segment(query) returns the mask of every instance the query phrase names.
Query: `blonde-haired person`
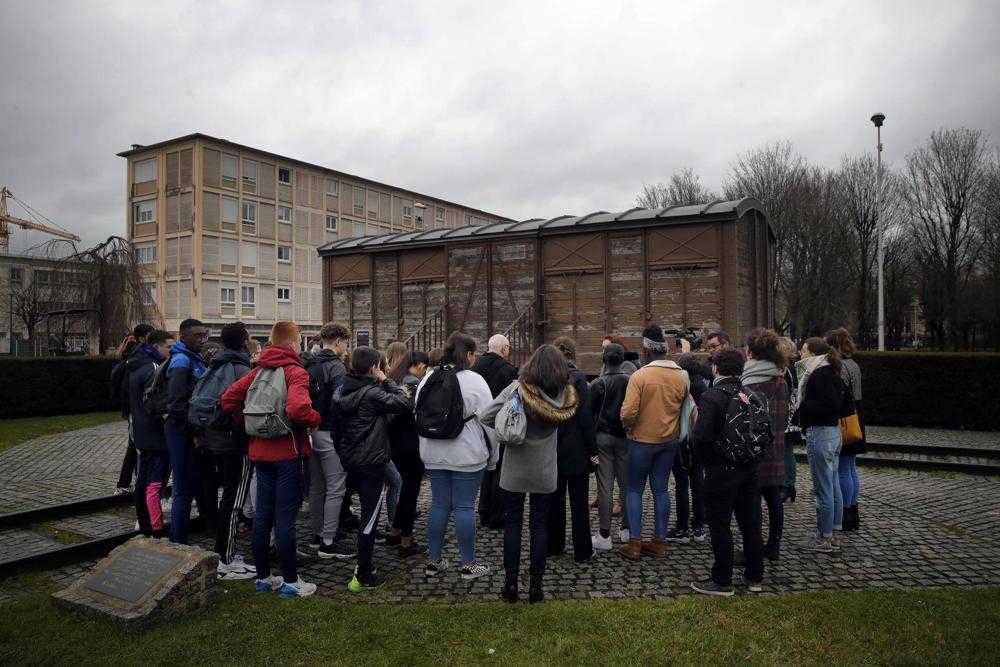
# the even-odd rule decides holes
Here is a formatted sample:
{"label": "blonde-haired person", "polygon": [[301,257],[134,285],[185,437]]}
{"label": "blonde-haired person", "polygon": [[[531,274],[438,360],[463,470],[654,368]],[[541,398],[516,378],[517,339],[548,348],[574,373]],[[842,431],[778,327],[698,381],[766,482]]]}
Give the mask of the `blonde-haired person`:
{"label": "blonde-haired person", "polygon": [[804,443],[801,428],[792,422],[790,413],[792,406],[796,405],[796,397],[798,389],[798,376],[795,363],[799,360],[799,353],[794,342],[789,337],[778,337],[778,349],[786,360],[785,373],[784,377],[789,389],[789,403],[790,409],[784,439],[785,461],[785,481],[782,496],[783,502],[795,502],[796,496],[796,461],[794,453],[795,447]]}
{"label": "blonde-haired person", "polygon": [[[859,499],[860,483],[856,460],[857,454],[866,452],[866,444],[863,437],[860,442],[844,445],[841,450],[838,471],[844,507],[843,531],[856,531],[859,527],[858,503]],[[853,339],[848,331],[841,327],[828,332],[824,340],[833,348],[837,350],[842,358],[841,376],[851,393],[855,410],[864,435],[864,423],[861,410],[862,392],[862,379],[860,367],[853,358],[856,349]]]}

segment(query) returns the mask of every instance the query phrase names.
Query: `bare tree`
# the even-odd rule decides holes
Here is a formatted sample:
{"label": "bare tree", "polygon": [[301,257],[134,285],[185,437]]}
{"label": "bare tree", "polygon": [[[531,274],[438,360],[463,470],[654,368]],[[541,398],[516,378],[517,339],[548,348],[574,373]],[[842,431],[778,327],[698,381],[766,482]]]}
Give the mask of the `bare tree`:
{"label": "bare tree", "polygon": [[704,187],[699,176],[690,168],[682,168],[672,174],[668,183],[658,183],[654,185],[644,184],[640,193],[637,197],[637,205],[647,208],[662,208],[668,206],[678,206],[704,204],[718,199],[718,195],[710,190]]}
{"label": "bare tree", "polygon": [[23,324],[29,340],[35,339],[37,326],[44,320],[49,309],[47,290],[39,286],[33,279],[32,281],[17,287],[12,287],[10,308],[15,318]]}
{"label": "bare tree", "polygon": [[779,308],[783,301],[786,276],[787,260],[786,256],[791,235],[796,222],[797,208],[797,190],[806,172],[806,163],[789,142],[775,142],[748,151],[740,156],[731,164],[729,173],[724,182],[724,196],[728,199],[736,199],[746,196],[756,198],[762,202],[776,236],[775,250],[777,267],[770,286],[772,303],[776,304],[773,327],[783,332],[790,321],[789,305],[785,299],[783,308]]}
{"label": "bare tree", "polygon": [[982,203],[980,221],[980,231],[982,238],[982,253],[981,257],[983,289],[983,303],[992,346],[1000,352],[1000,151],[996,151],[987,164],[982,195]]}
{"label": "bare tree", "polygon": [[960,291],[970,276],[981,247],[981,238],[974,223],[974,213],[985,181],[986,147],[981,131],[964,129],[935,130],[924,146],[913,151],[907,158],[907,183],[906,194],[908,211],[912,218],[916,243],[924,269],[941,283],[936,297],[943,299],[944,320],[942,333],[950,337],[953,347],[959,347],[963,313],[961,306]]}
{"label": "bare tree", "polygon": [[879,217],[881,217],[888,236],[897,224],[901,197],[901,182],[899,176],[893,172],[883,169],[880,192],[877,175],[877,161],[869,155],[843,157],[837,176],[842,197],[841,202],[848,232],[852,235],[854,253],[848,258],[853,260],[852,271],[855,284],[855,314],[861,346],[870,345],[873,318],[871,306],[873,288],[874,268],[877,257]]}

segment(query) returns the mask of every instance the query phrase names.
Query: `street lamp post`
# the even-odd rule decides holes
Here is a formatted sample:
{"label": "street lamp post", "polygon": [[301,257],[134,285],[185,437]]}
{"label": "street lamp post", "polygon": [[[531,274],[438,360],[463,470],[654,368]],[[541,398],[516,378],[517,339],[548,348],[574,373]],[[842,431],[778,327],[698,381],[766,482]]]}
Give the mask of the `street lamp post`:
{"label": "street lamp post", "polygon": [[885,351],[885,321],[884,298],[884,222],[880,210],[881,188],[881,155],[883,148],[880,137],[880,131],[885,119],[885,114],[877,113],[870,118],[877,130],[877,161],[875,207],[875,214],[877,218],[877,227],[878,241],[877,245],[878,315],[878,351]]}

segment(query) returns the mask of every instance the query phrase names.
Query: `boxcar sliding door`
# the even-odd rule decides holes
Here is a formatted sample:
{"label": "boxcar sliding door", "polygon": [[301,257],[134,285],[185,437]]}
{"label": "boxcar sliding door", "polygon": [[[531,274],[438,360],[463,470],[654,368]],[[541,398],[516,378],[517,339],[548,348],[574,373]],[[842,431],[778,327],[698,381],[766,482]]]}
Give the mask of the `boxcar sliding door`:
{"label": "boxcar sliding door", "polygon": [[550,342],[562,335],[571,336],[576,342],[578,354],[577,365],[587,371],[600,368],[601,342],[606,324],[605,277],[605,234],[578,234],[547,237],[542,240],[543,253],[545,341]]}

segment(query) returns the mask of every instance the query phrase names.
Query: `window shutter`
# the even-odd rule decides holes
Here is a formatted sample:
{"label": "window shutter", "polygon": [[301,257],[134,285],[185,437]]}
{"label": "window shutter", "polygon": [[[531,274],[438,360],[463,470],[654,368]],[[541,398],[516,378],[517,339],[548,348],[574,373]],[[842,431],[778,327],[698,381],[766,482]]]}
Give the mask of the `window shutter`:
{"label": "window shutter", "polygon": [[203,316],[220,316],[220,291],[219,282],[214,280],[202,280],[201,287],[201,296],[202,300]]}
{"label": "window shutter", "polygon": [[168,191],[178,188],[180,184],[179,175],[179,152],[171,152],[166,155],[166,173],[165,186]]}
{"label": "window shutter", "polygon": [[181,231],[192,230],[194,223],[194,196],[193,192],[184,192],[179,195],[178,229]]}
{"label": "window shutter", "polygon": [[166,197],[166,222],[165,231],[168,233],[179,231],[179,195],[171,195]]}
{"label": "window shutter", "polygon": [[179,187],[188,187],[193,185],[193,149],[185,149],[180,151],[179,160]]}
{"label": "window shutter", "polygon": [[259,203],[257,207],[257,233],[260,238],[269,239],[274,239],[275,217],[275,206],[272,204]]}
{"label": "window shutter", "polygon": [[205,186],[216,187],[220,187],[221,165],[221,152],[205,148],[203,151],[203,183]]}
{"label": "window shutter", "polygon": [[203,229],[208,230],[215,231],[219,229],[220,215],[220,198],[218,194],[206,192],[203,194],[202,213]]}
{"label": "window shutter", "polygon": [[258,165],[258,177],[257,190],[260,196],[273,199],[275,196],[276,176],[275,165],[261,162]]}
{"label": "window shutter", "polygon": [[202,240],[202,248],[203,272],[211,274],[218,274],[220,261],[219,254],[219,239],[211,236],[204,236]]}
{"label": "window shutter", "polygon": [[178,270],[179,275],[190,275],[192,268],[192,236],[184,236],[179,239],[179,247]]}

